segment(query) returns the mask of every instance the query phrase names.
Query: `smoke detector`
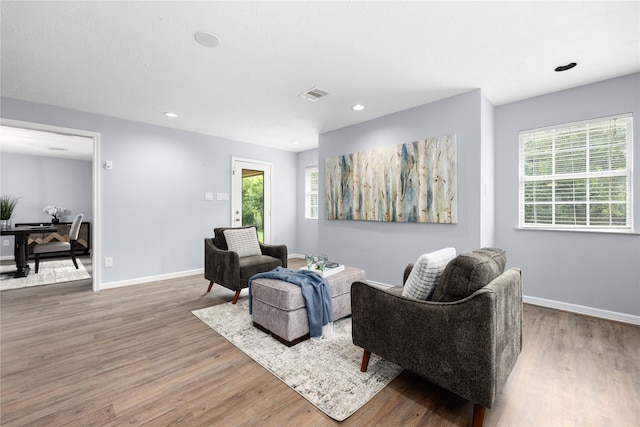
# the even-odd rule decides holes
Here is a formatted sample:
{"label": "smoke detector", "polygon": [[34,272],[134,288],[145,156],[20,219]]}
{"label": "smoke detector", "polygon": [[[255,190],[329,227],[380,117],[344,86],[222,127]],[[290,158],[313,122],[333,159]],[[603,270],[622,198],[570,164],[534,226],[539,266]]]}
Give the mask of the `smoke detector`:
{"label": "smoke detector", "polygon": [[313,88],[308,90],[300,94],[301,97],[309,101],[314,102],[323,97],[329,94],[325,91],[316,87]]}

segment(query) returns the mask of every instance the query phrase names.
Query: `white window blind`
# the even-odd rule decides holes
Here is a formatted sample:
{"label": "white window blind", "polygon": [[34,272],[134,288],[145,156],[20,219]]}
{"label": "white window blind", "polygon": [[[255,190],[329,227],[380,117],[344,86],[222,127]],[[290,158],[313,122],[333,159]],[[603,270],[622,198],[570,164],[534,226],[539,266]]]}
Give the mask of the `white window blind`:
{"label": "white window blind", "polygon": [[315,166],[305,168],[305,219],[318,219],[318,167]]}
{"label": "white window blind", "polygon": [[553,127],[521,132],[519,136],[519,186],[520,228],[543,228],[589,230],[610,230],[631,231],[632,205],[631,200],[632,116],[628,114]]}

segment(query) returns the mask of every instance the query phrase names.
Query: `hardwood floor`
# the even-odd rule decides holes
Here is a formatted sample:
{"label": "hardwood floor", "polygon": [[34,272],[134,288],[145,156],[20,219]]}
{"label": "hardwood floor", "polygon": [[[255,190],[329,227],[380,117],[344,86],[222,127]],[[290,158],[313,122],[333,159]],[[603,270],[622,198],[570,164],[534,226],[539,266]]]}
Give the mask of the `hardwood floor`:
{"label": "hardwood floor", "polygon": [[[231,301],[234,293],[216,285],[210,294],[205,293],[208,283],[201,275],[92,293],[88,280],[1,292],[0,359],[1,426],[120,426],[124,425],[297,426],[373,426],[470,426],[472,404],[405,371],[371,401],[342,424],[333,421],[191,314],[193,310]],[[525,305],[523,351],[506,385],[493,408],[486,413],[485,426],[637,426],[640,415],[640,327]]]}

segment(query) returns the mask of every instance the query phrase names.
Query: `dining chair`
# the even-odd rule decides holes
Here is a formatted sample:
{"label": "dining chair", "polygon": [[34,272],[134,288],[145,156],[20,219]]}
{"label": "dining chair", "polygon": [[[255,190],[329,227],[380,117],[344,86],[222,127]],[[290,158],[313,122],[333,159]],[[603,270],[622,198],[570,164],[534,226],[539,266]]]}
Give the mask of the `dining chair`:
{"label": "dining chair", "polygon": [[78,269],[78,266],[75,254],[75,247],[84,214],[77,214],[75,217],[71,225],[69,235],[69,242],[51,242],[41,243],[34,246],[33,251],[35,258],[35,273],[37,274],[39,270],[40,255],[49,253],[66,252],[68,251],[76,269]]}

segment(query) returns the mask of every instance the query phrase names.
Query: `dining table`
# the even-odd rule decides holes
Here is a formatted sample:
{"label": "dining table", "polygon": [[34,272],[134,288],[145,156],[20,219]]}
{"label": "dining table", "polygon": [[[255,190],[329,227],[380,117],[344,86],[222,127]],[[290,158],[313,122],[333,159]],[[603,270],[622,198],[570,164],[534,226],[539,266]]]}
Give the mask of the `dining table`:
{"label": "dining table", "polygon": [[14,275],[14,278],[20,278],[28,276],[30,269],[28,262],[29,255],[28,238],[31,233],[36,233],[57,231],[57,227],[53,225],[23,225],[21,226],[14,226],[0,229],[0,234],[4,236],[7,235],[11,235],[15,237],[14,256],[17,270]]}

